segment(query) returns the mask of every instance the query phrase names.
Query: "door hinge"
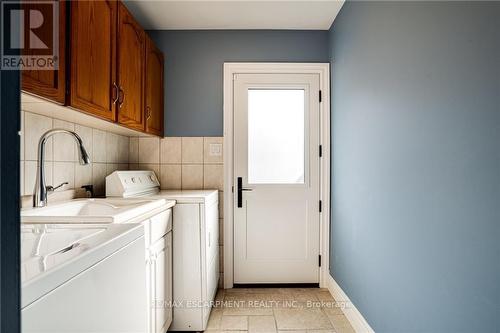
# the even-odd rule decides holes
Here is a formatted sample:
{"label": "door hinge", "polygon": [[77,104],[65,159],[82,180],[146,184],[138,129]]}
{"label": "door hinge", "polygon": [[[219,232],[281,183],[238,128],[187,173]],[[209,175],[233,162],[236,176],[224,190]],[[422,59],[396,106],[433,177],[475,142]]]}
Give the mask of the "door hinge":
{"label": "door hinge", "polygon": [[322,145],[319,145],[319,157],[322,157]]}
{"label": "door hinge", "polygon": [[322,92],[323,91],[319,90],[319,102],[322,102]]}
{"label": "door hinge", "polygon": [[318,258],[318,264],[320,268],[321,266],[321,255],[319,255]]}
{"label": "door hinge", "polygon": [[322,202],[320,199],[319,204],[319,212],[322,212]]}

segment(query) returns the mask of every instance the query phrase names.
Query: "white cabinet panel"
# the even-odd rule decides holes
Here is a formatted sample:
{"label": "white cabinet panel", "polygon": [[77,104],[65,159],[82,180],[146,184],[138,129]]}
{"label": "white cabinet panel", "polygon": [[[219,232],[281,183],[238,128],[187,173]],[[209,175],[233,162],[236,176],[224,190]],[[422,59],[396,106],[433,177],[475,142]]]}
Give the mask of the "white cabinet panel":
{"label": "white cabinet panel", "polygon": [[172,321],[172,310],[171,306],[172,302],[172,233],[170,232],[159,240],[150,248],[151,256],[151,291],[152,319],[152,331],[158,333],[163,333],[167,331]]}
{"label": "white cabinet panel", "polygon": [[112,333],[145,332],[147,325],[147,306],[146,274],[144,237],[142,237],[76,276],[37,301],[24,308],[21,313],[23,333],[88,332],[108,332]]}
{"label": "white cabinet panel", "polygon": [[[211,307],[210,302],[214,300],[219,278],[218,268],[218,203],[216,198],[208,204],[192,203],[177,203],[173,212],[173,252],[175,256],[173,262],[173,283],[174,287],[173,294],[176,307],[174,307],[173,320],[170,330],[175,331],[205,331]],[[203,306],[192,306],[192,304],[200,304]]]}

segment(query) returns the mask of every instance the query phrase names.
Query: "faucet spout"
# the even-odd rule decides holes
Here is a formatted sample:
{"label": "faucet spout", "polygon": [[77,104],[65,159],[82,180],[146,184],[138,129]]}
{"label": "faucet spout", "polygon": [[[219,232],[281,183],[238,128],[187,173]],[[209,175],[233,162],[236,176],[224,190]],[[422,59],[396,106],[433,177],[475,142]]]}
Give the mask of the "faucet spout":
{"label": "faucet spout", "polygon": [[81,165],[88,165],[90,162],[90,158],[83,144],[83,142],[79,135],[72,131],[61,129],[54,129],[48,131],[41,136],[38,145],[38,156],[36,180],[33,198],[33,207],[44,207],[47,203],[47,188],[45,180],[45,166],[44,162],[46,141],[52,136],[60,133],[69,135],[73,137],[77,144],[79,155],[79,161]]}

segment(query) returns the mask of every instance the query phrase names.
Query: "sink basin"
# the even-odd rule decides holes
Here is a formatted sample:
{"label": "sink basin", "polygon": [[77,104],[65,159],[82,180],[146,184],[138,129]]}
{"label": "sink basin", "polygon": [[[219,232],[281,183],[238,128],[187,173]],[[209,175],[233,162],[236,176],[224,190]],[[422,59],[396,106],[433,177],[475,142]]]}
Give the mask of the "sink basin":
{"label": "sink basin", "polygon": [[154,200],[136,199],[78,199],[50,205],[42,208],[31,208],[21,210],[21,222],[26,223],[117,223],[121,223],[126,222],[167,204],[167,200],[163,199]]}

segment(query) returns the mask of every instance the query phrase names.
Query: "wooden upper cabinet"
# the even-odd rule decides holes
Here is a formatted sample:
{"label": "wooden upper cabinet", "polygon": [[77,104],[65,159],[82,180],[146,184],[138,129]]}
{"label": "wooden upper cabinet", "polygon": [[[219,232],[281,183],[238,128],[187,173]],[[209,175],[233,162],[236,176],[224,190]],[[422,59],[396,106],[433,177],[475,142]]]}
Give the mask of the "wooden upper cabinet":
{"label": "wooden upper cabinet", "polygon": [[145,98],[146,132],[154,135],[163,136],[164,116],[164,57],[162,52],[156,47],[151,38],[147,37],[146,50],[146,61],[145,84]]}
{"label": "wooden upper cabinet", "polygon": [[[55,71],[46,70],[32,71],[22,71],[22,90],[35,94],[109,121],[116,122],[129,128],[160,136],[163,136],[164,90],[164,60],[162,52],[158,49],[121,1],[113,0],[91,1],[59,1],[59,69]],[[36,2],[26,2],[25,9],[36,8]],[[52,34],[52,29],[45,31],[38,30],[37,34]],[[27,34],[30,29],[24,29]]]}
{"label": "wooden upper cabinet", "polygon": [[[65,104],[66,84],[66,20],[66,1],[59,1],[59,39],[58,70],[22,70],[22,90],[51,100],[61,104]],[[38,35],[49,35],[53,33],[51,25],[44,25],[36,31]],[[30,2],[23,5],[23,9],[35,9],[43,11],[51,7],[37,7],[36,3]],[[24,30],[26,34],[30,31],[26,26]],[[28,55],[28,52],[23,53]]]}
{"label": "wooden upper cabinet", "polygon": [[144,85],[146,33],[129,12],[125,6],[120,1],[119,5],[118,24],[118,79],[120,91],[119,95],[118,122],[130,128],[144,131],[145,127],[144,100]]}
{"label": "wooden upper cabinet", "polygon": [[117,18],[117,1],[71,1],[71,69],[69,105],[80,110],[111,121],[116,121],[116,110],[118,95],[116,65],[116,40]]}

